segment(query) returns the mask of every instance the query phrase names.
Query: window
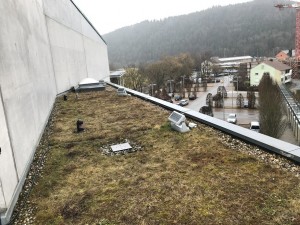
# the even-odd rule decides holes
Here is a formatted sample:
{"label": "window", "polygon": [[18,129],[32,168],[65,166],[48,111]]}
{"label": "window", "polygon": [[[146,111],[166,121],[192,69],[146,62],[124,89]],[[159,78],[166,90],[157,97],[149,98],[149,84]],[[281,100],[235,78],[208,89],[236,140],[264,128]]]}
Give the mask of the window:
{"label": "window", "polygon": [[256,76],[258,76],[258,73],[255,73]]}

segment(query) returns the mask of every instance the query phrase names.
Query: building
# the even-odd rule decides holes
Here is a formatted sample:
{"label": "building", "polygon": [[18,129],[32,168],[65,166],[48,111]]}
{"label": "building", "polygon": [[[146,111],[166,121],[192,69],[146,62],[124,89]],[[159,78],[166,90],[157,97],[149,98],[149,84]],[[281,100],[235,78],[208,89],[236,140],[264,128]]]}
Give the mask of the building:
{"label": "building", "polygon": [[109,66],[106,42],[92,25],[71,0],[34,0],[28,1],[10,0],[8,1],[0,1],[0,60],[0,158],[0,224],[6,224],[10,219],[13,209],[23,185],[41,136],[45,128],[55,100],[57,96],[69,90],[85,78],[92,78],[96,80],[109,80]]}
{"label": "building", "polygon": [[239,70],[241,64],[246,64],[248,69],[252,68],[251,67],[251,65],[254,61],[253,57],[249,56],[240,56],[238,57],[219,58],[215,58],[212,60],[216,63],[214,64],[218,66],[221,68],[222,72],[222,74],[235,74],[238,72],[238,68]]}
{"label": "building", "polygon": [[265,61],[254,67],[250,70],[250,86],[258,86],[262,77],[266,73],[270,74],[271,78],[279,84],[291,82],[292,71],[291,67],[278,61],[268,60],[270,61]]}
{"label": "building", "polygon": [[253,61],[253,57],[249,56],[239,56],[237,57],[233,57],[221,58],[217,58],[217,61],[220,63],[230,63],[234,64],[239,63],[249,63]]}
{"label": "building", "polygon": [[125,74],[126,73],[125,70],[121,69],[122,70],[112,71],[110,74],[110,80],[111,82],[119,85],[123,85],[124,87],[124,77],[123,77]]}
{"label": "building", "polygon": [[276,53],[276,59],[280,61],[285,61],[291,58],[294,58],[295,56],[295,50],[284,50],[280,51],[277,55]]}

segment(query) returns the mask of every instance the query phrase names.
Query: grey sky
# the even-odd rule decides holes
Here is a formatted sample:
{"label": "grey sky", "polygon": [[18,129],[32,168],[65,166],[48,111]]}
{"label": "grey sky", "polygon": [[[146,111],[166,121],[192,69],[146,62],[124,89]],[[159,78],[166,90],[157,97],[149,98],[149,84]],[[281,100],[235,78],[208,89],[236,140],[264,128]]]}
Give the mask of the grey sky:
{"label": "grey sky", "polygon": [[101,1],[99,0],[73,0],[74,2],[93,24],[100,34],[105,34],[120,28],[138,23],[145,20],[158,20],[172,16],[181,15],[203,10],[215,6],[221,6],[246,2],[251,0],[210,0],[206,1],[194,0],[187,0],[183,1],[173,0],[153,0],[149,1],[131,0],[122,1],[118,0]]}

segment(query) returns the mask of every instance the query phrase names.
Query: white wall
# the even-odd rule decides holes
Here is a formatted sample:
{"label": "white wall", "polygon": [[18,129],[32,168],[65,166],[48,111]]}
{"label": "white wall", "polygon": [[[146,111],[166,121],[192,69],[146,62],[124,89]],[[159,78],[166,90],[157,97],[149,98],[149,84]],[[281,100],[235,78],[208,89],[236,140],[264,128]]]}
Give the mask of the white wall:
{"label": "white wall", "polygon": [[0,146],[1,150],[0,159],[0,163],[1,167],[0,172],[0,210],[8,207],[7,202],[7,200],[12,199],[14,191],[17,185],[18,181],[18,180],[14,164],[13,155],[13,154],[9,138],[8,129],[7,129],[5,116],[3,104],[2,105],[1,88],[0,91],[0,122],[1,126],[0,133]]}
{"label": "white wall", "polygon": [[71,87],[77,85],[80,80],[87,77],[87,73],[84,47],[83,44],[83,39],[82,35],[73,30],[67,28],[53,20],[47,17],[47,22],[49,34],[49,38],[51,43],[51,49],[53,60],[53,64],[55,73],[55,77],[57,86],[57,94],[65,91]]}
{"label": "white wall", "polygon": [[1,60],[0,73],[0,81],[2,90],[2,94],[12,146],[15,152],[15,158],[18,177],[23,176],[25,168],[28,163],[37,143],[38,138],[42,131],[55,98],[56,92],[53,70],[48,38],[47,30],[45,26],[45,19],[41,5],[34,0],[27,1],[1,1],[0,25],[1,29],[0,36],[0,56]]}
{"label": "white wall", "polygon": [[73,86],[77,85],[80,80],[86,77],[92,77],[99,80],[109,76],[109,69],[106,44],[69,0],[2,0],[0,4],[0,25],[1,29],[0,36],[0,146],[2,152],[0,156],[0,208],[8,208],[7,212],[1,215],[1,220],[4,224],[10,215],[16,199],[22,186],[34,154],[35,150],[47,121],[57,94],[68,90]]}
{"label": "white wall", "polygon": [[[98,80],[103,79],[109,75],[107,47],[100,36],[95,31],[73,4],[68,0],[44,0],[44,9],[45,11],[52,54],[58,94],[60,93],[70,88],[70,87],[78,85],[78,81],[82,80],[83,78],[90,77]],[[59,10],[56,6],[60,6]]]}

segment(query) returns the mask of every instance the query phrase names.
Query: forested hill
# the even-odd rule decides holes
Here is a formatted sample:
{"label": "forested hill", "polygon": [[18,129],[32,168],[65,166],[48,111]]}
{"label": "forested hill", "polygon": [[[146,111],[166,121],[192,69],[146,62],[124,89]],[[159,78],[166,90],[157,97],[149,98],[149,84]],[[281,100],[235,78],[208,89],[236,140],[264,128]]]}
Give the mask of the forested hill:
{"label": "forested hill", "polygon": [[255,0],[251,2],[221,7],[215,7],[202,11],[186,15],[172,17],[158,21],[145,21],[135,25],[119,29],[103,36],[107,43],[110,63],[116,66],[123,66],[148,62],[155,61],[166,55],[176,55],[183,52],[196,53],[200,53],[208,51],[214,56],[227,57],[244,55],[259,56],[273,56],[278,50],[294,48],[295,24],[295,9],[287,9],[279,10],[273,6],[278,1],[272,0]]}

